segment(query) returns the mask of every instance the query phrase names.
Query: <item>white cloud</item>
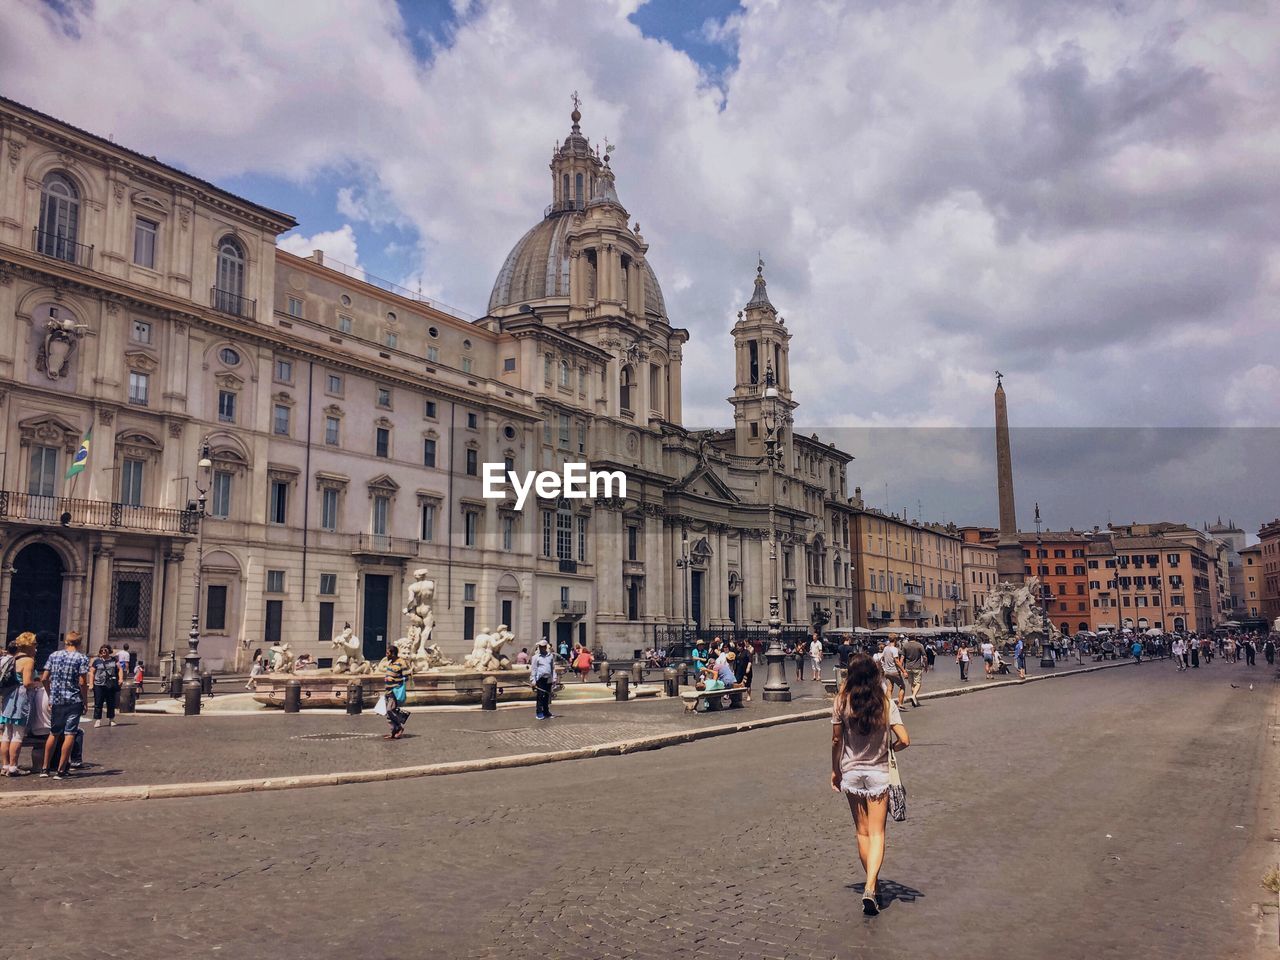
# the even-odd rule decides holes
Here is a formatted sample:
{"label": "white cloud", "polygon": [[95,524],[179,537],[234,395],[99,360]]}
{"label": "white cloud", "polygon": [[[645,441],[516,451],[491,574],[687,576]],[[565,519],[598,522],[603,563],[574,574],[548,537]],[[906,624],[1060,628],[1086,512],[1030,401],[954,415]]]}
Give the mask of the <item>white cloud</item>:
{"label": "white cloud", "polygon": [[[812,424],[987,424],[994,368],[1007,373],[1014,423],[1068,425],[1262,423],[1274,412],[1220,387],[1249,357],[1280,354],[1273,299],[1280,284],[1280,47],[1280,12],[1272,5],[1035,3],[1018,0],[920,5],[747,2],[742,13],[707,34],[736,44],[739,64],[711,86],[697,64],[668,44],[644,37],[626,17],[636,2],[457,2],[464,14],[426,64],[417,60],[392,0],[262,4],[225,0],[175,9],[160,0],[104,0],[75,14],[73,30],[36,0],[20,0],[0,10],[0,87],[18,99],[215,178],[250,170],[304,180],[322,171],[348,185],[336,200],[357,234],[365,224],[411,225],[421,241],[423,289],[478,313],[504,255],[550,200],[547,164],[554,141],[567,132],[568,92],[581,91],[586,135],[623,144],[614,160],[620,196],[643,229],[675,323],[689,327],[686,418],[692,424],[727,422],[729,324],[749,293],[757,250],[764,251],[772,299],[789,321],[801,421]],[[1262,390],[1274,382],[1265,370],[1248,376]]]}
{"label": "white cloud", "polygon": [[353,275],[363,275],[363,269],[359,262],[356,234],[350,224],[345,224],[337,230],[316,233],[308,237],[295,230],[278,239],[277,247],[299,256],[308,257],[316,250],[322,250],[327,261],[331,259],[356,269]]}

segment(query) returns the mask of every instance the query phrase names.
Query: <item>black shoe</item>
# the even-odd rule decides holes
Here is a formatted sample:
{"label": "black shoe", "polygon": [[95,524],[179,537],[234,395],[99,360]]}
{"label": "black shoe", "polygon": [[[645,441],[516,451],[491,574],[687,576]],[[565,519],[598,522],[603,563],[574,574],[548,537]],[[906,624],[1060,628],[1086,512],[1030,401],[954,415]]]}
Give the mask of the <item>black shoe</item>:
{"label": "black shoe", "polygon": [[874,916],[878,914],[880,910],[880,906],[876,895],[872,893],[864,893],[862,900],[863,911],[865,916]]}

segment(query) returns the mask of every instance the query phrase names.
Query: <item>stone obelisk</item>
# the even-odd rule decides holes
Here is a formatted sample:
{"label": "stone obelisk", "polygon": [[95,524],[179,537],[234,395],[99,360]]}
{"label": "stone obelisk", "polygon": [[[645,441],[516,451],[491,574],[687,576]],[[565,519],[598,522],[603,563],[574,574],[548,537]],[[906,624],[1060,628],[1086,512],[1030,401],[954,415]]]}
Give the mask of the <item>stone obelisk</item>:
{"label": "stone obelisk", "polygon": [[1002,375],[997,372],[997,386],[995,391],[996,445],[997,477],[999,508],[999,534],[997,544],[997,576],[999,581],[1020,584],[1024,582],[1024,559],[1017,528],[1006,396],[1002,384]]}

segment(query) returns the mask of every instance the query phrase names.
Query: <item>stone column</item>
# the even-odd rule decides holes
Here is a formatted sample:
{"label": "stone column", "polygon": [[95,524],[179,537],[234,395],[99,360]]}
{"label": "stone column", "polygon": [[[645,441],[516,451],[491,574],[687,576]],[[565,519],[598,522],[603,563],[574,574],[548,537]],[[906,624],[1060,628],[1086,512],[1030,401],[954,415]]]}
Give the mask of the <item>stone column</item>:
{"label": "stone column", "polygon": [[11,560],[0,566],[0,637],[7,637],[9,603],[12,577],[14,572]]}
{"label": "stone column", "polygon": [[95,646],[106,642],[110,609],[112,564],[115,541],[114,537],[105,535],[100,538],[93,556],[92,576],[89,587],[91,595],[88,643]]}
{"label": "stone column", "polygon": [[148,651],[148,662],[158,665],[162,655],[169,651],[179,649],[179,608],[183,594],[182,590],[185,580],[185,554],[182,548],[170,542],[163,555],[162,606],[158,639],[154,653]]}

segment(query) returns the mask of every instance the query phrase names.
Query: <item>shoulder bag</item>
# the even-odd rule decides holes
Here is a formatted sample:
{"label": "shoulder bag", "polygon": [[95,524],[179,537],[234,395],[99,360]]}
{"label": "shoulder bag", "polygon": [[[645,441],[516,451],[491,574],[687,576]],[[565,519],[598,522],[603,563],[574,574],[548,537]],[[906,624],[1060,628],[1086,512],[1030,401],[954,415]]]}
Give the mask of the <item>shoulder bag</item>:
{"label": "shoulder bag", "polygon": [[905,788],[902,783],[895,753],[890,746],[888,759],[890,784],[889,791],[889,812],[892,819],[897,822],[905,821],[907,814]]}

